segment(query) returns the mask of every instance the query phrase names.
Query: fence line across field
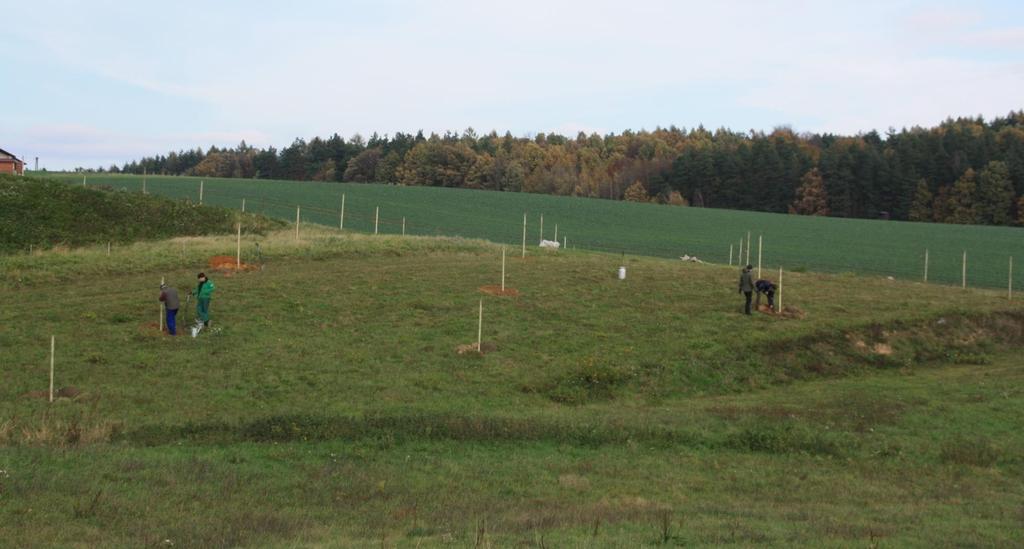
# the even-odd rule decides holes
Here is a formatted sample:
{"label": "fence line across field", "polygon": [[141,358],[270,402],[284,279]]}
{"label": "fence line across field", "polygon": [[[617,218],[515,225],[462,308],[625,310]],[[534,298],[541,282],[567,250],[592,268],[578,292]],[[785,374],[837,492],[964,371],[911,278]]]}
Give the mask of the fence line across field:
{"label": "fence line across field", "polygon": [[[611,245],[590,241],[577,235],[574,239],[576,249],[581,249],[666,257],[675,257],[679,251],[685,251],[691,255],[703,255],[705,260],[713,261],[715,254],[706,252],[709,239],[703,238],[695,244],[680,250],[680,246],[667,247],[641,243],[624,242]],[[813,259],[804,262],[809,270],[824,272],[855,272],[868,275],[892,276],[903,279],[913,277],[913,271],[905,261],[897,260],[886,265],[880,264],[861,263],[855,266],[840,264],[821,259]],[[461,233],[473,237],[481,233],[481,228],[477,223],[464,228],[455,228],[451,225],[441,226],[417,223],[408,225],[406,230],[421,234],[430,234],[430,230],[437,234]],[[979,282],[986,287],[999,287],[991,270],[992,260],[974,260],[974,265],[986,264],[984,274],[976,276]],[[206,192],[214,196],[239,200],[239,192],[229,192],[205,191],[205,180],[200,180],[199,191],[201,202]],[[752,231],[747,231],[746,238],[740,238],[739,258],[752,255]],[[262,202],[265,208],[284,204],[280,201],[264,195],[256,199]],[[930,250],[926,250],[925,275],[930,282],[933,277]],[[401,226],[399,221],[393,221],[381,218],[377,220],[377,232],[389,226]],[[310,211],[345,215],[347,212],[306,205]],[[940,272],[936,280],[946,284],[952,283],[954,279],[948,271]],[[963,259],[959,279],[961,287],[966,287],[966,261]],[[484,228],[482,232],[492,234],[485,237],[494,240],[493,229]],[[792,259],[793,254],[788,252],[776,259]],[[872,250],[873,243],[857,246],[865,250]],[[732,249],[727,257],[722,258],[728,263],[736,250]],[[871,251],[866,251],[859,255],[871,255]],[[762,256],[760,263],[763,270],[764,260]],[[339,222],[339,228],[343,228],[343,222]],[[525,242],[522,250],[525,255]],[[178,184],[174,189],[181,189]],[[758,251],[763,255],[763,248]],[[874,253],[881,257],[882,253]]]}

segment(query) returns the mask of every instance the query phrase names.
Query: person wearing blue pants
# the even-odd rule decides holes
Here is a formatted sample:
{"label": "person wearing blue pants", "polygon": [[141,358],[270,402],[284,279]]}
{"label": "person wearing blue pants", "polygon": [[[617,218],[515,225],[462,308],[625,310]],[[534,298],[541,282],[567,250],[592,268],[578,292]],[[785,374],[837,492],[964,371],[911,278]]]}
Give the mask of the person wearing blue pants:
{"label": "person wearing blue pants", "polygon": [[168,334],[172,336],[176,336],[176,315],[180,306],[178,292],[176,289],[165,284],[160,285],[161,292],[159,300],[165,304],[166,316],[166,322]]}

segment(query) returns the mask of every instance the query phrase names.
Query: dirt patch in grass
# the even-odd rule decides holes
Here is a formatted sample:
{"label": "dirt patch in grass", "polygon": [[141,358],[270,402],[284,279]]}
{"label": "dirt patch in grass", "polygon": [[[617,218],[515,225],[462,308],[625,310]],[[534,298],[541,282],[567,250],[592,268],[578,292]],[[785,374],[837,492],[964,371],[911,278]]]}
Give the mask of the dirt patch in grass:
{"label": "dirt patch in grass", "polygon": [[259,270],[258,266],[249,264],[242,262],[239,264],[235,256],[219,255],[210,258],[208,262],[210,269],[221,271],[252,271]]}
{"label": "dirt patch in grass", "polygon": [[460,355],[471,354],[487,354],[497,350],[497,345],[492,342],[483,341],[480,345],[479,350],[476,343],[463,344],[456,347],[456,353]]}
{"label": "dirt patch in grass", "polygon": [[479,291],[490,295],[501,296],[516,296],[520,295],[517,289],[506,286],[503,291],[500,285],[486,285],[480,287]]}
{"label": "dirt patch in grass", "polygon": [[757,307],[758,312],[771,316],[786,318],[799,319],[805,318],[806,314],[803,310],[793,306],[785,306],[781,312],[777,312],[765,304],[762,304]]}

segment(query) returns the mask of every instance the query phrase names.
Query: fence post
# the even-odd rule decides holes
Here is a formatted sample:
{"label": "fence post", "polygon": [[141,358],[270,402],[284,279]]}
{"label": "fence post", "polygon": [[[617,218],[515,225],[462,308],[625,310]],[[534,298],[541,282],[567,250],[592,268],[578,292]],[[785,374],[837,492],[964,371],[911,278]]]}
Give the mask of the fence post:
{"label": "fence post", "polygon": [[733,250],[734,246],[730,242],[729,255],[729,266],[733,266]]}
{"label": "fence post", "polygon": [[296,224],[295,222],[296,227],[295,238],[297,242],[299,239],[300,215],[300,206],[297,206],[296,215]]}
{"label": "fence post", "polygon": [[758,261],[758,277],[760,280],[761,276],[762,254],[762,235],[759,235]]}
{"label": "fence post", "polygon": [[506,258],[506,249],[503,245],[502,252],[502,265],[501,286],[501,290],[503,294],[505,290],[505,274],[506,268],[505,270]]}
{"label": "fence post", "polygon": [[339,226],[339,230],[343,230],[344,226],[345,203],[345,199],[346,197],[344,193],[343,193],[341,205],[340,221]]}
{"label": "fence post", "polygon": [[379,206],[377,206],[375,210],[374,235],[378,235],[379,211]]}
{"label": "fence post", "polygon": [[200,184],[199,197],[199,204],[203,204],[204,184],[204,180],[201,180]]}
{"label": "fence post", "polygon": [[962,288],[966,289],[966,274],[967,254],[965,249],[963,253],[962,272]]}
{"label": "fence post", "polygon": [[478,332],[478,340],[477,347],[478,353],[482,353],[482,303],[483,299],[480,299],[479,306]]}
{"label": "fence post", "polygon": [[540,240],[543,241],[543,214],[540,214]]}
{"label": "fence post", "polygon": [[246,209],[246,200],[244,197],[242,200],[242,204],[241,209],[242,213],[245,213]]}
{"label": "fence post", "polygon": [[778,295],[777,303],[778,311],[776,312],[780,313],[783,311],[782,300],[782,293],[783,285],[782,287],[783,270],[780,265],[779,272]]}
{"label": "fence post", "polygon": [[737,264],[741,266],[742,262],[743,252],[743,239],[741,235],[741,238],[739,242],[739,245],[737,257]]}
{"label": "fence post", "polygon": [[83,175],[83,180],[82,185],[84,189],[86,186],[86,180],[87,176]]}
{"label": "fence post", "polygon": [[522,258],[525,259],[526,243],[527,221],[527,215],[524,211],[523,222],[522,248]]}
{"label": "fence post", "polygon": [[236,270],[240,270],[240,263],[241,265],[240,256],[240,221],[237,225],[237,229],[236,252]]}
{"label": "fence post", "polygon": [[406,234],[406,219],[403,215],[402,222],[402,235],[405,236]]}
{"label": "fence post", "polygon": [[749,230],[747,235],[746,256],[746,265],[750,265],[750,253],[751,243],[751,234]]}
{"label": "fence post", "polygon": [[554,236],[553,240],[556,242],[559,240],[557,240],[558,232],[558,226],[559,225],[555,224],[554,229]]}
{"label": "fence post", "polygon": [[924,282],[927,283],[928,279],[929,257],[929,251],[926,247],[925,253],[924,268]]}
{"label": "fence post", "polygon": [[50,360],[49,383],[49,402],[53,403],[54,383],[54,375],[55,353],[55,336],[51,334],[51,353]]}
{"label": "fence post", "polygon": [[1013,258],[1014,257],[1010,256],[1009,261],[1009,266],[1008,289],[1008,300],[1012,300],[1012,292],[1013,270]]}
{"label": "fence post", "polygon": [[108,241],[107,248],[107,256],[109,257],[111,254],[111,243],[112,242]]}

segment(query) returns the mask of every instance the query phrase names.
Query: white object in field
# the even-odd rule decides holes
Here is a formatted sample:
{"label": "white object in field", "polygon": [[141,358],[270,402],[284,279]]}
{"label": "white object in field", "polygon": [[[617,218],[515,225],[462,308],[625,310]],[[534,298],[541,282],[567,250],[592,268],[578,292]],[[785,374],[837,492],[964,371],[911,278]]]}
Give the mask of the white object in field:
{"label": "white object in field", "polygon": [[556,249],[560,248],[560,243],[556,241],[548,240],[543,240],[543,238],[540,242],[539,247],[544,248],[551,248]]}
{"label": "white object in field", "polygon": [[696,256],[690,256],[686,254],[682,255],[684,256],[679,256],[682,261],[692,262],[697,263],[704,264],[705,262],[701,260]]}
{"label": "white object in field", "polygon": [[623,281],[626,277],[626,269],[624,266],[620,266],[618,270],[618,279]]}

